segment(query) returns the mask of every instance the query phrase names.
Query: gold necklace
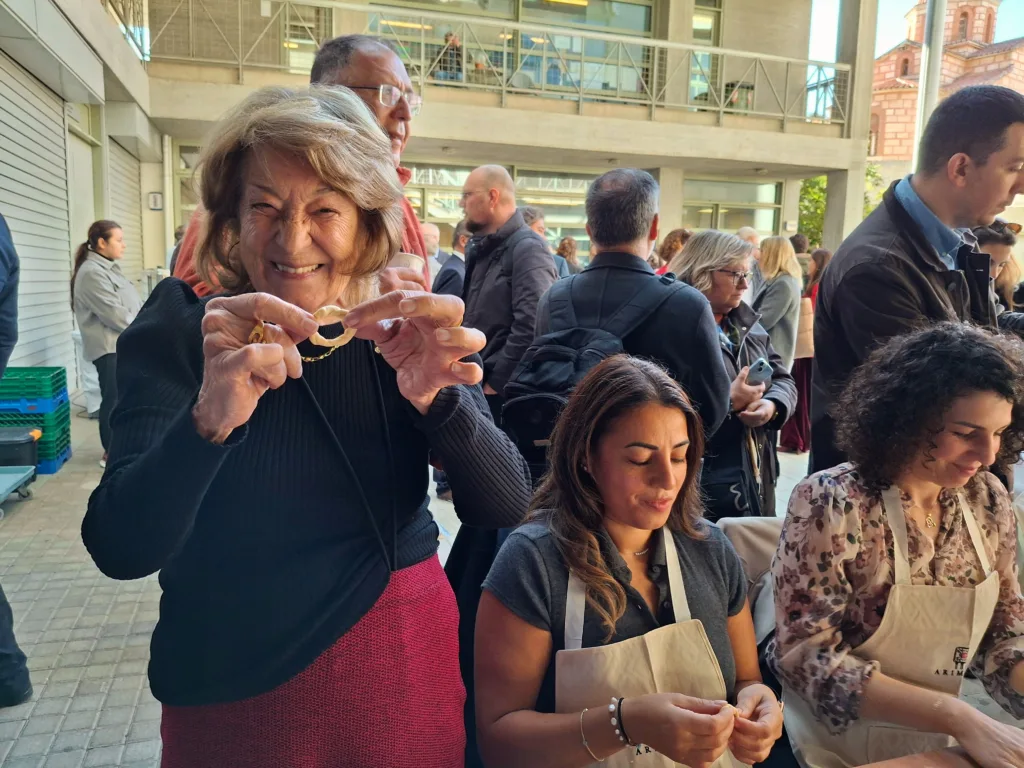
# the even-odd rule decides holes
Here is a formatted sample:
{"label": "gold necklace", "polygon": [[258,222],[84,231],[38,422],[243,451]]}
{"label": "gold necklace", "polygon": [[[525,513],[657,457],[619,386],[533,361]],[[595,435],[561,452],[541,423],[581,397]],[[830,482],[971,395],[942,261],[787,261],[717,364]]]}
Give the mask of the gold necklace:
{"label": "gold necklace", "polygon": [[341,347],[331,347],[328,351],[320,355],[311,357],[304,356],[300,356],[302,361],[302,362],[311,363],[322,361],[334,353],[334,352]]}

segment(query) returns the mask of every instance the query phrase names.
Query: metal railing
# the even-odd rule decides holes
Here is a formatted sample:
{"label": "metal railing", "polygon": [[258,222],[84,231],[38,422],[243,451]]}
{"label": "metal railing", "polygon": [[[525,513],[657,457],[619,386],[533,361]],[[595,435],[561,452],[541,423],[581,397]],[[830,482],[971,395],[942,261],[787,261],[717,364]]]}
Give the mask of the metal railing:
{"label": "metal railing", "polygon": [[146,0],[101,0],[108,11],[114,18],[126,40],[143,63],[149,60],[149,31],[146,16]]}
{"label": "metal railing", "polygon": [[850,96],[850,66],[846,65],[551,26],[374,5],[357,5],[319,0],[301,4],[287,0],[148,0],[152,40],[152,59],[230,65],[238,68],[259,67],[307,73],[318,45],[331,36],[334,14],[343,13],[348,32],[360,31],[386,38],[402,57],[417,88],[422,92],[429,86],[499,94],[503,106],[511,96],[525,95],[573,102],[581,114],[589,103],[616,104],[647,108],[651,120],[661,108],[713,114],[719,124],[732,114],[781,120],[783,126],[790,121],[840,124],[845,136]]}

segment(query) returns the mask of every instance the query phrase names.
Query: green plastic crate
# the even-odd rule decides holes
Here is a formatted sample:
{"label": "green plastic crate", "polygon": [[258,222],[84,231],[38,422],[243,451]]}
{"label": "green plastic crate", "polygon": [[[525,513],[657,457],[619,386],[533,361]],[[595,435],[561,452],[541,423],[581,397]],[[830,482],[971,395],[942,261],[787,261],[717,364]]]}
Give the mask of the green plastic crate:
{"label": "green plastic crate", "polygon": [[65,430],[45,432],[37,443],[37,453],[40,460],[50,460],[55,459],[63,453],[71,444],[71,438],[70,429]]}
{"label": "green plastic crate", "polygon": [[67,376],[65,367],[8,367],[0,381],[0,400],[24,398],[51,398],[67,387]]}
{"label": "green plastic crate", "polygon": [[58,433],[62,431],[70,431],[70,403],[66,402],[52,412],[43,414],[35,413],[24,414],[20,413],[0,413],[0,427],[33,427],[41,429],[46,437],[48,432]]}

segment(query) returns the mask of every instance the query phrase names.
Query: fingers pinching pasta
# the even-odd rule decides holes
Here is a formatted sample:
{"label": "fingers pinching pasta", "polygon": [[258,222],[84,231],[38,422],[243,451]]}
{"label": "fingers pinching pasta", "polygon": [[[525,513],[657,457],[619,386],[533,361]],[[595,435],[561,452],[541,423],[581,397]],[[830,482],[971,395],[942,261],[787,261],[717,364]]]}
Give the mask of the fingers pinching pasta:
{"label": "fingers pinching pasta", "polygon": [[[313,316],[322,326],[343,322],[349,311],[333,305],[328,305],[317,310]],[[326,347],[340,347],[348,343],[355,335],[357,329],[347,328],[342,335],[332,339],[324,338],[318,331],[308,338],[314,344]]]}

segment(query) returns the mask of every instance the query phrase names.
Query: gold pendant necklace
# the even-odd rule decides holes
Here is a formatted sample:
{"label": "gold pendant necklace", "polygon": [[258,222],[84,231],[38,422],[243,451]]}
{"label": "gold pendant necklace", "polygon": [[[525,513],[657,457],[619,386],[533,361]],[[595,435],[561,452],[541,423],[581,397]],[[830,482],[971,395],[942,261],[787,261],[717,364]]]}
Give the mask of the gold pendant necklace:
{"label": "gold pendant necklace", "polygon": [[926,513],[925,523],[927,528],[932,529],[930,528],[935,528],[937,524],[931,513]]}

